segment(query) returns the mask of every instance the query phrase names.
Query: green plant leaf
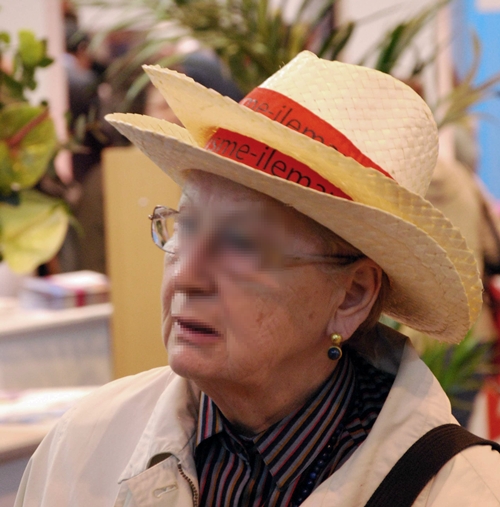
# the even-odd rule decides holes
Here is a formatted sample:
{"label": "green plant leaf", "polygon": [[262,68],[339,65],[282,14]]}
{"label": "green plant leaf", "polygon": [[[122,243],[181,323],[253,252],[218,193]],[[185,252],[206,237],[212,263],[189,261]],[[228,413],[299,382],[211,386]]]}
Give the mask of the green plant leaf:
{"label": "green plant leaf", "polygon": [[405,21],[400,23],[386,33],[382,40],[363,57],[361,61],[365,62],[371,53],[378,54],[374,68],[386,73],[391,73],[400,60],[402,56],[413,44],[417,35],[422,31],[435,16],[441,8],[450,2],[450,0],[441,0],[436,3],[424,9],[415,16]]}
{"label": "green plant leaf", "polygon": [[66,233],[68,222],[68,212],[65,204],[61,201],[47,196],[35,190],[28,190],[20,193],[20,205],[14,206],[0,202],[0,254],[14,272],[19,273],[29,273],[35,269],[41,264],[51,259],[57,252],[61,246]]}
{"label": "green plant leaf", "polygon": [[45,56],[45,45],[42,41],[37,39],[34,33],[28,30],[20,30],[18,35],[19,37],[19,46],[18,51],[21,59],[24,65],[32,68],[36,67]]}
{"label": "green plant leaf", "polygon": [[19,82],[7,73],[0,71],[2,85],[4,85],[0,88],[1,100],[5,103],[9,103],[19,101],[25,101],[23,84]]}
{"label": "green plant leaf", "polygon": [[38,67],[44,68],[50,65],[54,62],[54,59],[49,57],[45,56],[38,62]]}
{"label": "green plant leaf", "polygon": [[[349,38],[352,26],[339,30],[337,36],[324,23],[330,20],[331,8],[337,0],[299,0],[297,5],[291,0],[280,0],[272,3],[268,0],[186,0],[173,2],[164,0],[116,0],[125,14],[117,22],[116,29],[130,26],[131,19],[129,15],[131,7],[140,7],[140,24],[144,30],[153,32],[159,23],[167,21],[174,24],[177,30],[182,29],[182,34],[195,38],[205,47],[211,48],[221,59],[230,71],[232,78],[244,93],[257,86],[303,50],[323,46],[327,37],[328,56],[338,54]],[[146,49],[147,45],[156,45],[153,35],[136,51],[112,67],[108,78],[114,83],[133,73],[132,68],[137,69],[141,59],[153,55],[154,51]],[[106,9],[106,2],[97,0],[79,0],[86,5],[98,5]],[[283,14],[291,9],[296,13],[294,23],[289,23]],[[95,40],[99,41],[105,35],[100,32]],[[174,43],[180,36],[170,38]],[[116,74],[118,67],[122,72]],[[132,22],[137,23],[137,16]],[[334,47],[337,42],[340,48]],[[322,22],[322,27],[316,31]]]}
{"label": "green plant leaf", "polygon": [[0,42],[7,44],[10,44],[11,38],[9,33],[2,31],[0,33]]}
{"label": "green plant leaf", "polygon": [[[46,170],[49,162],[53,156],[57,145],[57,138],[52,120],[48,116],[36,124],[37,119],[42,117],[47,108],[41,107],[34,107],[23,102],[6,106],[0,112],[0,192],[6,194],[14,190],[29,188],[38,182]],[[29,125],[33,125],[30,130]]]}
{"label": "green plant leaf", "polygon": [[327,56],[332,60],[336,59],[347,44],[351,38],[357,25],[353,22],[349,22],[332,31],[324,40],[322,45],[318,52],[318,56],[323,58]]}
{"label": "green plant leaf", "polygon": [[421,355],[422,360],[426,363],[438,380],[455,407],[459,402],[457,396],[465,392],[478,389],[482,382],[482,376],[493,372],[490,363],[491,345],[478,342],[469,332],[462,342],[456,345],[451,345],[434,342],[429,340],[425,342],[425,347]]}
{"label": "green plant leaf", "polygon": [[458,123],[473,115],[480,116],[476,113],[471,112],[473,106],[484,100],[493,96],[495,92],[495,87],[500,85],[500,73],[495,74],[479,84],[474,83],[478,71],[481,58],[481,48],[479,39],[476,34],[472,34],[473,52],[474,56],[471,66],[459,84],[452,89],[448,94],[440,98],[432,108],[438,127],[441,128],[447,124]]}

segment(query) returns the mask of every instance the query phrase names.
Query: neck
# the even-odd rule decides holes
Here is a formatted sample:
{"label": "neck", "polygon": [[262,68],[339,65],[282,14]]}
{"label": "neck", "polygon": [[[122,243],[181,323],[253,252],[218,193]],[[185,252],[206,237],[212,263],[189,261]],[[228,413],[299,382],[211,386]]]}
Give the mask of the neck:
{"label": "neck", "polygon": [[227,381],[219,383],[215,381],[195,381],[196,385],[209,396],[210,396],[223,414],[242,434],[253,435],[260,433],[268,428],[305,404],[333,372],[337,364],[330,361],[322,369],[316,368],[310,371],[296,372],[287,377],[277,374],[266,381],[255,382],[242,385],[230,385]]}

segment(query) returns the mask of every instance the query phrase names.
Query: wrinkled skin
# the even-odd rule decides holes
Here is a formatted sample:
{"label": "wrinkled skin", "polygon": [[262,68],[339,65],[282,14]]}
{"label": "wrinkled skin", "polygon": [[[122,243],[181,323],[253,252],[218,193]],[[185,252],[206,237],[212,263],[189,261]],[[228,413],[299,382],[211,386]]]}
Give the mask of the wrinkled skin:
{"label": "wrinkled skin", "polygon": [[[191,380],[211,396],[228,419],[251,433],[261,431],[302,404],[333,370],[336,364],[327,358],[331,332],[339,332],[347,339],[367,315],[376,296],[381,271],[369,258],[358,262],[355,267],[329,273],[316,264],[278,270],[263,270],[245,278],[239,278],[217,269],[200,249],[173,263],[167,255],[162,292],[163,312],[163,334],[169,354],[169,363],[176,373]],[[300,254],[323,254],[320,239],[311,232],[310,219],[262,194],[210,174],[193,171],[180,202],[180,208],[196,209],[214,220],[239,212],[249,213],[261,210],[279,217],[280,228],[276,231],[288,252]],[[215,336],[193,336],[181,324],[186,321],[195,321],[216,330]]]}

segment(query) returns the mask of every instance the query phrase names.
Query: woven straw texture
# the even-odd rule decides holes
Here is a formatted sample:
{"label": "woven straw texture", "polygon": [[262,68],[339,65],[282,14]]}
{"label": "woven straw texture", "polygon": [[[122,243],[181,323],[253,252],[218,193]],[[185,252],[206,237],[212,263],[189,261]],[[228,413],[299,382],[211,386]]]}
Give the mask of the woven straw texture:
{"label": "woven straw texture", "polygon": [[[304,105],[348,136],[363,152],[392,175],[394,180],[363,166],[331,149],[195,83],[183,75],[156,66],[145,69],[187,129],[163,121],[139,115],[112,114],[107,118],[163,170],[182,185],[189,169],[195,168],[218,174],[281,200],[329,228],[363,251],[383,268],[391,280],[391,291],[385,312],[397,320],[444,341],[456,342],[462,338],[477,317],[481,304],[481,286],[474,258],[460,234],[442,214],[420,196],[428,187],[437,152],[436,128],[427,107],[414,92],[391,77],[372,70],[333,62],[325,62],[308,53],[302,54],[262,85],[281,93]],[[353,198],[353,202],[330,196],[266,174],[202,149],[207,140],[219,126],[256,139],[305,163]],[[313,94],[301,92],[320,80],[330,84]],[[310,84],[300,83],[300,78],[307,74]]]}
{"label": "woven straw texture", "polygon": [[437,130],[430,110],[410,87],[388,75],[368,68],[317,59],[313,54],[304,51],[293,61],[293,65],[283,68],[260,86],[277,91],[301,104],[342,132],[364,153],[394,177],[399,184],[413,192],[423,196],[427,191],[438,155]]}

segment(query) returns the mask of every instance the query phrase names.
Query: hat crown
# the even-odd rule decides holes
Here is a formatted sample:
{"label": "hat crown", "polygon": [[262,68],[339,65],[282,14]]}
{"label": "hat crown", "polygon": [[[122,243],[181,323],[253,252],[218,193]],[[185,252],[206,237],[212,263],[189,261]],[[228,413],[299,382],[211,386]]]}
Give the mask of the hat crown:
{"label": "hat crown", "polygon": [[426,194],[437,159],[438,151],[437,127],[429,108],[419,95],[408,86],[389,75],[369,68],[320,59],[308,51],[301,53],[264,82],[260,87],[279,92],[306,108],[341,132],[364,154],[385,170],[403,187],[422,196]]}

